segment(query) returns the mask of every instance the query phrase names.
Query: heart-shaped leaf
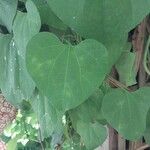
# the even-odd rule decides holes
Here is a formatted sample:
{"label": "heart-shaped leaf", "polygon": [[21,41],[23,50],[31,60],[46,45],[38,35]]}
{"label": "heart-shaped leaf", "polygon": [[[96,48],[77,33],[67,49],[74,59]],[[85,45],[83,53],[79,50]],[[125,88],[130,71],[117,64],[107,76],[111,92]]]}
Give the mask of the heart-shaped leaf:
{"label": "heart-shaped leaf", "polygon": [[51,99],[53,104],[56,108],[64,111],[68,110],[77,106],[87,99],[98,87],[104,79],[107,72],[107,52],[105,47],[100,43],[94,40],[86,40],[82,42],[78,45],[74,46],[66,44],[62,44],[59,40],[55,35],[48,33],[44,32],[36,35],[29,43],[27,47],[27,67],[29,72],[36,83],[41,92]]}
{"label": "heart-shaped leaf", "polygon": [[83,141],[88,150],[92,150],[99,146],[99,145],[103,144],[103,143],[105,140],[107,136],[107,132],[105,127],[98,123],[97,122],[93,123],[86,123],[82,121],[78,121],[76,125],[76,129],[79,134],[80,134],[81,138]]}
{"label": "heart-shaped leaf", "polygon": [[112,65],[114,64],[120,55],[122,50],[123,50],[123,46],[127,39],[127,33],[137,24],[142,20],[144,16],[148,14],[150,11],[150,1],[148,0],[143,1],[143,0],[108,0],[60,0],[48,0],[48,2],[51,8],[61,20],[84,37],[87,38],[93,38],[100,41],[101,42],[105,45],[109,52],[109,64]]}
{"label": "heart-shaped leaf", "polygon": [[143,135],[144,131],[146,127],[146,116],[150,106],[150,99],[149,101],[150,93],[150,88],[142,88],[132,93],[119,89],[113,90],[104,97],[102,107],[102,111],[104,116],[111,125],[121,134],[126,138],[130,140],[134,140],[138,138]]}

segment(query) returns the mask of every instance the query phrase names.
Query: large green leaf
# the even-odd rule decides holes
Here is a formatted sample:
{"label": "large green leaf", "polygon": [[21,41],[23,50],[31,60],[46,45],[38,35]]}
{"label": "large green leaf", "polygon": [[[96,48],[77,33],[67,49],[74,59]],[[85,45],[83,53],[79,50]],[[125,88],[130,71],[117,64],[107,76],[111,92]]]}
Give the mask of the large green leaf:
{"label": "large green leaf", "polygon": [[7,100],[16,105],[21,100],[22,96],[22,92],[20,91],[19,76],[18,77],[19,70],[18,57],[16,49],[12,40],[12,39],[11,35],[2,35],[1,33],[0,38],[0,53],[1,51],[0,60],[0,65],[1,63],[0,72],[0,85],[1,89]]}
{"label": "large green leaf", "polygon": [[150,88],[142,88],[132,93],[119,89],[113,90],[104,97],[102,107],[102,111],[104,116],[111,125],[121,134],[126,138],[130,140],[134,140],[138,138],[143,135],[144,131],[146,127],[146,116],[150,106],[150,100],[149,102],[150,92]]}
{"label": "large green leaf", "polygon": [[85,122],[93,122],[97,120],[103,120],[103,117],[101,112],[101,108],[102,100],[104,95],[102,91],[98,89],[93,95],[88,98],[89,99],[77,107],[71,110],[70,113],[73,123],[75,119],[76,120],[81,120]]}
{"label": "large green leaf", "polygon": [[59,18],[65,23],[73,29],[78,32],[83,36],[87,38],[93,38],[103,43],[109,51],[109,62],[111,65],[114,64],[120,55],[124,45],[127,39],[127,32],[132,29],[135,25],[141,21],[144,16],[150,12],[150,1],[148,0],[142,1],[144,0],[121,0],[123,1],[117,0],[94,0],[96,1],[90,0],[48,0],[49,5]]}
{"label": "large green leaf", "polygon": [[88,150],[94,150],[92,149],[96,148],[104,142],[107,136],[107,132],[105,127],[98,123],[97,122],[93,123],[87,123],[83,121],[78,121],[76,125],[76,129],[79,134],[80,134],[81,138],[83,141]]}
{"label": "large green leaf", "polygon": [[[24,98],[25,99],[30,98],[31,94],[32,96],[33,87],[29,85],[32,85],[32,83],[30,83],[22,71],[24,69],[21,63],[20,62],[21,59],[17,52],[17,49],[15,45],[11,35],[2,35],[1,33],[0,38],[0,53],[1,51],[0,62],[1,65],[0,70],[0,86],[1,90],[8,101],[12,103],[13,105],[18,106]],[[27,86],[27,89],[25,89],[22,83],[25,82],[26,82]],[[29,90],[29,94],[28,92]]]}
{"label": "large green leaf", "polygon": [[37,86],[41,91],[44,94],[49,98],[50,98],[55,107],[59,109],[64,111],[68,110],[77,106],[87,99],[98,87],[104,79],[107,72],[107,52],[105,47],[100,43],[94,40],[86,40],[82,42],[78,45],[74,46],[66,44],[62,44],[59,40],[55,35],[48,33],[44,32],[36,35],[29,43],[27,47],[27,68],[37,85]]}
{"label": "large green leaf", "polygon": [[54,13],[49,6],[45,0],[33,0],[33,1],[36,5],[39,11],[42,23],[43,24],[45,24],[53,27],[56,28],[63,30],[67,28],[67,27]]}
{"label": "large green leaf", "polygon": [[17,6],[18,0],[1,0],[0,3],[0,24],[6,26],[9,32],[11,32],[12,28],[13,21],[16,14],[17,8]]}
{"label": "large green leaf", "polygon": [[[35,87],[35,83],[34,82],[28,73],[26,68],[25,57],[26,46],[28,42],[35,34],[39,32],[40,26],[40,17],[36,8],[33,2],[29,0],[26,2],[27,13],[18,12],[16,17],[14,21],[13,30],[14,36],[12,40],[9,35],[7,36],[2,35],[0,45],[1,49],[1,55],[0,59],[1,65],[1,75],[0,79],[1,87],[2,91],[7,99],[9,101],[15,105],[15,106],[19,104],[22,100],[23,99],[28,99],[30,98]],[[7,41],[5,42],[3,44],[3,41]]]}
{"label": "large green leaf", "polygon": [[35,113],[36,113],[40,126],[41,133],[42,139],[43,141],[43,139],[48,137],[51,136],[54,131],[60,132],[62,129],[62,118],[63,114],[60,112],[59,112],[55,109],[51,103],[51,100],[40,94],[36,95],[31,101],[31,104]]}
{"label": "large green leaf", "polygon": [[25,57],[26,47],[28,42],[33,36],[39,32],[41,25],[40,17],[37,9],[33,2],[30,0],[26,1],[26,5],[27,13],[18,12],[16,17],[14,21],[13,29],[14,37],[14,41],[17,48],[17,52],[19,56],[19,60],[18,60],[21,67],[19,68],[20,70],[20,82],[21,88],[23,92],[27,98],[32,95],[33,90],[35,86],[34,82],[33,81],[28,73],[26,68]]}

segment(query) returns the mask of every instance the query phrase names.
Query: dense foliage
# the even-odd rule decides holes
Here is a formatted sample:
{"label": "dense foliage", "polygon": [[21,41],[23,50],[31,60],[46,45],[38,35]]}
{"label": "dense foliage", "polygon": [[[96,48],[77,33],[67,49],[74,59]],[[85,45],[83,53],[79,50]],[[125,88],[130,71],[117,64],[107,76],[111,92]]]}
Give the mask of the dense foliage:
{"label": "dense foliage", "polygon": [[[150,134],[149,130],[150,116],[148,112],[150,107],[150,87],[143,87],[131,92],[128,86],[136,85],[136,78],[138,70],[134,68],[135,58],[135,54],[130,42],[127,42],[129,32],[135,28],[150,12],[150,1],[148,0],[61,0],[0,0],[0,88],[2,93],[9,102],[18,109],[18,114],[15,121],[7,128],[1,136],[1,139],[7,143],[8,150],[38,149],[61,149],[68,150],[72,149],[79,150],[93,150],[104,142],[107,136],[107,125],[109,124],[121,134],[125,139],[132,140],[137,140],[144,136],[149,143]],[[110,77],[110,71],[114,65],[119,75],[118,87],[114,89],[110,85],[107,79],[115,80]],[[148,73],[147,59],[145,59],[144,66]],[[146,47],[146,54],[149,52],[149,40]]]}

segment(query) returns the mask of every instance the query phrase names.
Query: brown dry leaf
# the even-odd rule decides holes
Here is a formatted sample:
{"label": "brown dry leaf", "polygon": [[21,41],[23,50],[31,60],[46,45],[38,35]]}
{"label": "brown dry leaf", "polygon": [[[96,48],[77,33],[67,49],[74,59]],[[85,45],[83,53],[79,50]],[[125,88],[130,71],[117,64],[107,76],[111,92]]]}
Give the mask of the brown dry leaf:
{"label": "brown dry leaf", "polygon": [[17,110],[17,109],[8,102],[6,100],[2,94],[0,94],[0,133],[2,133],[5,127],[16,118]]}

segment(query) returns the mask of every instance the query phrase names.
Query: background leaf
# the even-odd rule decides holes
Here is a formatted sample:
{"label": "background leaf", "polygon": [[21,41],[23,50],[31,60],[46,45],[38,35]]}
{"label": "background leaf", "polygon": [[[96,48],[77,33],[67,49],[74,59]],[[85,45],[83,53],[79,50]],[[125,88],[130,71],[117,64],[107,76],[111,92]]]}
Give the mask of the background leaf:
{"label": "background leaf", "polygon": [[98,89],[99,90],[95,90],[97,91],[89,97],[86,101],[77,107],[71,110],[70,111],[71,118],[73,122],[78,120],[82,120],[84,122],[92,122],[100,120],[101,122],[104,119],[102,114],[101,112],[101,108],[102,100],[104,95],[102,91]]}
{"label": "background leaf", "polygon": [[39,121],[41,133],[42,135],[42,141],[45,137],[46,138],[52,135],[55,131],[60,132],[62,131],[62,119],[63,113],[60,112],[55,109],[51,103],[51,99],[49,99],[44,96],[40,94],[38,94],[38,95],[34,97],[31,101],[31,104],[35,113],[37,116],[38,121]]}
{"label": "background leaf", "polygon": [[47,3],[47,1],[45,0],[33,0],[33,1],[36,5],[39,11],[41,19],[42,24],[45,24],[53,27],[56,28],[63,30],[65,30],[67,27],[54,13],[51,9]]}
{"label": "background leaf", "polygon": [[9,32],[13,31],[12,30],[12,26],[14,18],[16,14],[17,8],[18,0],[1,0],[0,3],[0,24],[6,26]]}
{"label": "background leaf", "polygon": [[94,150],[92,149],[96,148],[104,142],[107,136],[107,132],[105,127],[98,123],[97,122],[93,123],[86,123],[82,121],[78,121],[76,125],[77,128],[76,129],[79,134],[80,134],[81,138],[83,141],[88,150]]}
{"label": "background leaf", "polygon": [[[117,0],[95,0],[94,2],[91,0],[77,0],[73,1],[67,0],[48,0],[48,3],[52,9],[60,19],[74,30],[81,34],[81,36],[85,37],[86,38],[93,38],[101,42],[105,45],[109,52],[109,61],[110,67],[116,62],[120,55],[123,49],[124,45],[127,40],[127,33],[145,17],[150,11],[150,1],[146,0],[143,3],[143,0],[121,0],[123,1]],[[139,10],[141,10],[140,13],[139,12],[138,14]],[[140,8],[145,8],[143,9]]]}
{"label": "background leaf", "polygon": [[3,45],[5,45],[1,41],[2,45],[1,53],[3,54],[0,59],[1,63],[2,74],[1,77],[1,88],[3,93],[8,101],[15,105],[17,108],[23,99],[29,99],[33,93],[34,87],[35,89],[35,84],[34,82],[28,73],[26,68],[25,57],[26,46],[28,42],[35,34],[39,32],[41,24],[40,23],[40,17],[36,8],[33,2],[29,0],[26,2],[27,13],[18,12],[16,17],[14,21],[13,30],[14,35],[13,39],[10,39],[10,34],[7,41],[6,38],[8,37],[2,36],[2,39],[6,40],[5,48]]}
{"label": "background leaf", "polygon": [[117,62],[116,65],[115,64],[117,70],[119,74],[119,78],[120,82],[121,82],[126,85],[129,86],[136,84],[136,76],[137,72],[136,74],[134,63],[135,63],[135,54],[131,52],[123,52],[121,56]]}
{"label": "background leaf", "polygon": [[146,116],[150,106],[149,95],[149,88],[142,88],[132,93],[119,89],[113,90],[105,96],[103,102],[102,107],[102,111],[107,121],[124,137],[129,140],[134,140],[140,138],[143,134],[145,130],[146,126]]}

